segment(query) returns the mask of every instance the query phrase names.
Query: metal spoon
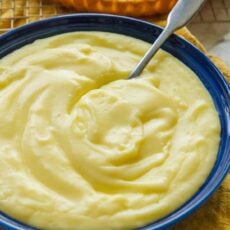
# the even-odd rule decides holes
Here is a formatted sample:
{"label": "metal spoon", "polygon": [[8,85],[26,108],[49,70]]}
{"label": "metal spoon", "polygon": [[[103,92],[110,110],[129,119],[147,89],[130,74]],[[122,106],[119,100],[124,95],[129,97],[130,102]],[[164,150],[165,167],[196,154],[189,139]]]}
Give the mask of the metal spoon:
{"label": "metal spoon", "polygon": [[179,0],[169,15],[167,20],[167,24],[165,28],[157,39],[146,53],[135,69],[129,77],[128,79],[130,79],[138,77],[145,67],[149,62],[161,46],[174,31],[182,27],[187,24],[192,17],[193,17],[203,4],[206,0]]}

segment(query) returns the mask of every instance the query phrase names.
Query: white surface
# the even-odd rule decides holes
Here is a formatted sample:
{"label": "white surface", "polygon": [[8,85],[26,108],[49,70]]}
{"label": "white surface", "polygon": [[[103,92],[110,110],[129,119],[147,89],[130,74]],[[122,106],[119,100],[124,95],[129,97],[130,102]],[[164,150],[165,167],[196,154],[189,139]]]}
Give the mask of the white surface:
{"label": "white surface", "polygon": [[210,49],[210,52],[216,55],[225,61],[228,66],[230,67],[230,33],[228,34],[224,37],[224,41],[219,43]]}
{"label": "white surface", "polygon": [[230,0],[209,0],[201,11],[188,27],[193,34],[197,37],[210,53],[214,54],[219,57],[223,59],[230,68]]}

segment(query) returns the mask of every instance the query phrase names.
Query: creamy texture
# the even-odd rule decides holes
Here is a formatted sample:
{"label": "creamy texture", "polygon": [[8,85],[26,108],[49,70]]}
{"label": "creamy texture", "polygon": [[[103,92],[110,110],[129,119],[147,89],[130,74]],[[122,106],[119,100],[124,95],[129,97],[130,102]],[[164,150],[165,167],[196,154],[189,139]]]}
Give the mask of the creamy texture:
{"label": "creamy texture", "polygon": [[207,177],[215,161],[219,143],[220,127],[218,116],[210,96],[193,72],[170,54],[160,51],[137,80],[125,80],[150,45],[139,40],[115,34],[95,32],[80,32],[61,35],[38,41],[21,49],[0,60],[0,210],[17,219],[33,226],[48,229],[126,229],[144,225],[165,216],[188,200],[199,188]]}

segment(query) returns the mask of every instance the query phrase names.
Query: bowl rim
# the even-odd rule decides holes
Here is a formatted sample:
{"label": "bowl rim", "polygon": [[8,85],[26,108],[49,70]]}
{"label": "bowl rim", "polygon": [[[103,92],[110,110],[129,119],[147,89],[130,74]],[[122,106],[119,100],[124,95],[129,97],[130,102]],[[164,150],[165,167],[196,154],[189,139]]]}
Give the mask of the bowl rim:
{"label": "bowl rim", "polygon": [[[203,191],[203,187],[208,180],[210,176],[210,174],[204,183],[194,195],[188,201],[173,212],[166,216],[158,220],[148,224],[138,229],[164,229],[177,223],[189,215],[201,206],[214,192],[218,188],[230,169],[230,159],[224,166],[222,170],[221,175],[217,176],[215,183],[211,188],[207,190],[205,194],[195,202],[190,203],[196,195],[200,190]],[[79,13],[75,14],[72,14],[57,16],[41,20],[27,24],[11,30],[0,36],[0,47],[4,46],[4,43],[11,42],[14,36],[23,38],[23,36],[17,34],[19,34],[29,30],[35,26],[41,26],[47,23],[57,22],[59,20],[85,18],[110,19],[125,21],[131,23],[137,23],[146,26],[159,29],[158,30],[162,31],[161,27],[149,22],[129,17],[109,14],[87,13]],[[179,43],[184,44],[196,54],[200,58],[204,61],[216,76],[217,77],[216,81],[220,84],[223,90],[225,90],[224,100],[226,100],[226,107],[224,116],[225,116],[227,139],[227,143],[226,154],[230,154],[230,87],[222,74],[216,66],[211,62],[209,58],[196,47],[188,41],[175,34],[171,36],[175,38]],[[12,218],[5,214],[0,211],[0,226],[5,227],[8,229],[37,229]],[[5,55],[4,50],[0,52],[4,53],[0,58],[0,59],[15,50],[14,49]],[[191,203],[190,206],[183,210],[183,206],[184,208],[187,204]],[[32,42],[25,42],[25,44],[19,46],[21,47],[26,44],[30,44]],[[217,159],[218,158],[221,151],[219,148]],[[208,91],[214,101],[214,96]],[[66,32],[61,32],[56,34],[56,35],[65,33]],[[214,171],[215,166],[214,165],[211,171]],[[51,37],[50,36],[44,36],[44,38]],[[219,114],[220,119],[223,114]],[[217,160],[216,158],[215,164],[216,166]],[[175,212],[176,216],[172,216]],[[223,128],[223,124],[221,124],[222,129]],[[71,32],[77,31],[76,29]],[[9,50],[12,47],[8,47]],[[154,226],[158,224],[158,227]],[[200,79],[200,76],[197,77]],[[41,38],[37,38],[36,40]]]}

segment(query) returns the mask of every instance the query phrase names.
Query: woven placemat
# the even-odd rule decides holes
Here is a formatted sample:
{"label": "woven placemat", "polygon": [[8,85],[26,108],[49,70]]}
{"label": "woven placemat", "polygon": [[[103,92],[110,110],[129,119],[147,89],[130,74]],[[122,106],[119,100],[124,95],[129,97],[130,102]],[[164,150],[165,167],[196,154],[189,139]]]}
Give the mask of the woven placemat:
{"label": "woven placemat", "polygon": [[[224,182],[211,198],[198,210],[173,228],[173,230],[205,230],[203,229],[212,230],[230,230],[230,175],[228,175]],[[15,27],[34,21],[49,17],[77,12],[70,9],[66,9],[60,5],[51,0],[0,0],[0,33],[5,32]],[[208,54],[202,44],[185,28],[184,28],[176,32],[180,35],[195,45],[211,59],[224,75],[230,83],[230,71],[223,61],[216,57]],[[144,19],[163,26],[165,25],[165,21],[154,18],[146,18]]]}

